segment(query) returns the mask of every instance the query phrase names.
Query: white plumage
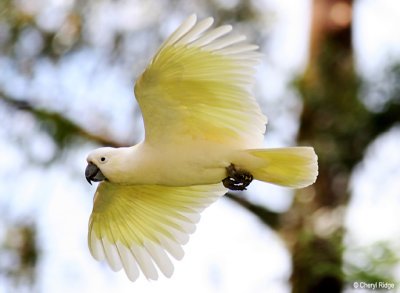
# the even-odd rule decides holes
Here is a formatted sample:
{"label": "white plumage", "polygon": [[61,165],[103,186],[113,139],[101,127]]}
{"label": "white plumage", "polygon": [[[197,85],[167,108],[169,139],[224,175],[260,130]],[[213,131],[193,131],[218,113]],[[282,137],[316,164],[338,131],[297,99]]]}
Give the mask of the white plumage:
{"label": "white plumage", "polygon": [[94,259],[107,262],[113,271],[124,270],[130,280],[135,282],[141,271],[147,279],[156,280],[159,272],[169,278],[173,273],[173,264],[170,257],[181,260],[184,254],[182,247],[189,239],[189,235],[194,232],[202,211],[227,191],[221,182],[227,175],[227,167],[232,164],[251,173],[256,179],[291,187],[304,187],[314,182],[317,175],[317,158],[312,148],[306,147],[261,150],[266,120],[251,92],[251,86],[254,82],[254,66],[260,60],[261,54],[257,52],[258,46],[247,44],[244,36],[231,34],[232,27],[228,25],[210,29],[214,19],[207,18],[197,23],[196,16],[192,15],[164,42],[147,68],[139,78],[135,87],[135,94],[142,111],[145,127],[145,140],[137,145],[127,148],[100,148],[90,153],[87,159],[89,164],[86,173],[88,181],[101,181],[94,197],[93,211],[89,223],[88,244]]}

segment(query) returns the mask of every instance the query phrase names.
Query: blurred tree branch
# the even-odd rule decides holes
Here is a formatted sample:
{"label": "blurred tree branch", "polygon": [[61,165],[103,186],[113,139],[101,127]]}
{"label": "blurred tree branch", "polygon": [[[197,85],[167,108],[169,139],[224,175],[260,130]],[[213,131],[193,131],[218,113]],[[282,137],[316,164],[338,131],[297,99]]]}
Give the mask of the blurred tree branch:
{"label": "blurred tree branch", "polygon": [[92,141],[104,146],[119,147],[127,146],[128,144],[110,139],[108,135],[100,135],[94,134],[77,124],[60,113],[50,111],[46,109],[42,109],[37,107],[33,104],[25,100],[16,100],[8,96],[2,91],[0,91],[0,100],[17,110],[24,111],[31,113],[36,119],[42,123],[42,128],[50,134],[59,147],[63,148],[65,146],[75,137],[81,137],[89,141]]}
{"label": "blurred tree branch", "polygon": [[228,192],[225,196],[253,214],[266,225],[276,230],[279,226],[280,214],[272,211],[268,209],[264,206],[255,204],[251,202],[242,196],[239,195],[234,193]]}

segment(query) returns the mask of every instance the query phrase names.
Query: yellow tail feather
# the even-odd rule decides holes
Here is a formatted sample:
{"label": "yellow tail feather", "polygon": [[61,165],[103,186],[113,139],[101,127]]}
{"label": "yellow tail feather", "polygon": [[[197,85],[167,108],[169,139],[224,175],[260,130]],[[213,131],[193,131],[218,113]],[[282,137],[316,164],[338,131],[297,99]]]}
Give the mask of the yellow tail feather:
{"label": "yellow tail feather", "polygon": [[314,183],[318,174],[318,167],[317,156],[312,147],[292,147],[288,148],[262,149],[256,149],[246,150],[247,155],[251,155],[252,159],[246,161],[248,162],[242,162],[241,166],[252,174],[255,179],[283,186],[295,188],[300,188],[305,187]]}

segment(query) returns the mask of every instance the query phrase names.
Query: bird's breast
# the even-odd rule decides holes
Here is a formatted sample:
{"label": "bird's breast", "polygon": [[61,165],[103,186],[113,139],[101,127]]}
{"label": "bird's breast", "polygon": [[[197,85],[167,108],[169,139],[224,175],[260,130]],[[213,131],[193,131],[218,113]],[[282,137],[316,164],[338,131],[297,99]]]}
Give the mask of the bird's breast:
{"label": "bird's breast", "polygon": [[221,182],[226,176],[225,167],[229,165],[229,152],[218,146],[212,145],[199,145],[197,144],[185,146],[165,146],[161,147],[149,146],[143,144],[133,155],[134,158],[131,167],[128,171],[129,175],[127,180],[129,184],[152,184],[172,186],[182,186],[211,184]]}

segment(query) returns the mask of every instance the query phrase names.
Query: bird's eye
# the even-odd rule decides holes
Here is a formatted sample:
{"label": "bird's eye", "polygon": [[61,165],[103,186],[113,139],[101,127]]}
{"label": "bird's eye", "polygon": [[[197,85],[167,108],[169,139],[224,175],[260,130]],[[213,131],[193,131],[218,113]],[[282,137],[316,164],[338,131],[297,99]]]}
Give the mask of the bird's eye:
{"label": "bird's eye", "polygon": [[106,158],[105,157],[101,157],[100,160],[100,161],[104,163],[106,160]]}

